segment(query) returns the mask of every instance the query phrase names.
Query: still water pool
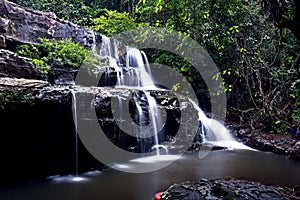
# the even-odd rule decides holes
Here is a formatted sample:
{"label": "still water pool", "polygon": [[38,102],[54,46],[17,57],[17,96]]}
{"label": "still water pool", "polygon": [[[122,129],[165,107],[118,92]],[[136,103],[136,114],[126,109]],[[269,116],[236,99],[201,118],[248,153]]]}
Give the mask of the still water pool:
{"label": "still water pool", "polygon": [[[291,186],[300,185],[300,162],[288,159],[287,157],[264,152],[245,150],[216,150],[211,152],[203,158],[199,158],[199,153],[184,154],[176,161],[164,168],[153,172],[145,173],[128,173],[112,169],[107,170],[102,172],[98,171],[93,171],[82,174],[80,174],[80,178],[75,179],[71,176],[62,177],[62,176],[51,177],[44,181],[18,188],[1,190],[0,200],[86,200],[151,200],[156,192],[162,191],[168,188],[171,184],[188,180],[195,181],[203,178],[210,179],[230,177],[260,182],[264,184],[274,184],[282,186]],[[148,161],[130,161],[116,164],[114,168],[135,168],[144,167],[144,165],[154,165],[167,160],[153,160]]]}

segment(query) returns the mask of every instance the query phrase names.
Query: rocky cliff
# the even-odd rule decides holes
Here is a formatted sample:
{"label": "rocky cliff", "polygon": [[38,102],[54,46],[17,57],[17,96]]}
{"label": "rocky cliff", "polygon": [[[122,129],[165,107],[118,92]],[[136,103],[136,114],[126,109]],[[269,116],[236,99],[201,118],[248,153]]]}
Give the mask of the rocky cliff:
{"label": "rocky cliff", "polygon": [[22,78],[34,79],[38,79],[41,78],[41,75],[30,61],[30,60],[24,57],[21,57],[12,52],[8,50],[0,49],[0,77]]}
{"label": "rocky cliff", "polygon": [[53,13],[42,12],[23,7],[17,4],[10,2],[6,0],[0,0],[0,47],[12,50],[20,43],[37,43],[40,37],[61,39],[62,38],[72,38],[73,41],[78,43],[88,48],[92,48],[92,44],[101,44],[101,35],[98,33],[86,28],[81,27],[68,21],[61,20]]}

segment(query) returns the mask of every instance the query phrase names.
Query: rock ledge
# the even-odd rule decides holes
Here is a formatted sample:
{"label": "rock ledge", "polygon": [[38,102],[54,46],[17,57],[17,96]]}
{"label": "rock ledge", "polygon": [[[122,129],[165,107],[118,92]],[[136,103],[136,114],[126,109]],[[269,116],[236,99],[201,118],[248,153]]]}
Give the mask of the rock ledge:
{"label": "rock ledge", "polygon": [[296,199],[300,199],[300,191],[296,189],[299,187],[291,188],[285,188],[274,186],[269,186],[254,182],[243,180],[230,179],[224,179],[210,180],[202,179],[196,182],[186,182],[170,186],[163,194],[161,200],[190,200],[203,199],[218,200],[229,199],[242,200],[246,199],[257,200],[265,200]]}

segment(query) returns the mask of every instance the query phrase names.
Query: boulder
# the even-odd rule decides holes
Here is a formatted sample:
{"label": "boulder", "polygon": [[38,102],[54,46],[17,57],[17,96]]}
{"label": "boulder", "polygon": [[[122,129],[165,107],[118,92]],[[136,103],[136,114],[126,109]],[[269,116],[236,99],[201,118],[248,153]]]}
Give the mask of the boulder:
{"label": "boulder", "polygon": [[44,12],[38,11],[23,7],[19,5],[6,0],[0,0],[0,47],[9,49],[13,49],[17,44],[22,43],[37,43],[40,37],[60,39],[63,38],[72,38],[73,41],[78,43],[90,49],[95,45],[100,44],[102,39],[100,34],[89,29],[79,26],[68,21],[62,20],[57,17],[54,13],[48,12]]}
{"label": "boulder", "polygon": [[186,182],[170,186],[163,194],[161,200],[174,200],[172,199],[182,200],[210,199],[216,200],[231,199],[241,200],[244,199],[263,200],[267,199],[270,200],[291,199],[296,198],[293,193],[291,188],[283,188],[274,186],[270,186],[264,185],[260,183],[243,180],[227,179],[229,180],[221,179],[213,180],[209,180],[201,179],[200,181],[194,182]]}
{"label": "boulder", "polygon": [[10,51],[2,49],[0,49],[0,77],[6,77],[25,78],[32,79],[41,78],[41,75],[30,61],[30,60],[24,57],[21,57],[14,53]]}
{"label": "boulder", "polygon": [[286,134],[276,134],[271,132],[267,132],[259,130],[253,130],[249,128],[237,125],[232,122],[231,121],[232,125],[228,128],[232,129],[230,130],[235,133],[238,140],[248,146],[255,149],[263,151],[266,151],[282,155],[287,156],[292,159],[299,160],[300,160],[300,144],[299,139],[295,138],[291,138],[290,135]]}

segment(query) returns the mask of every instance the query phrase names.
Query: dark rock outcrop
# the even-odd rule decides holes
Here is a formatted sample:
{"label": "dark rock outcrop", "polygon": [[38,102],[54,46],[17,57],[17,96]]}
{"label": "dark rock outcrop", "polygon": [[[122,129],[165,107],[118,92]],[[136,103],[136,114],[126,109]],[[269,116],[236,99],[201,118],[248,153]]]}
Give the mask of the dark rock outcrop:
{"label": "dark rock outcrop", "polygon": [[91,49],[93,44],[100,44],[102,38],[100,34],[93,31],[89,29],[81,27],[70,22],[59,19],[54,13],[38,11],[23,7],[17,4],[10,2],[6,0],[0,0],[0,47],[10,49],[14,49],[17,44],[22,43],[37,43],[39,38],[54,38],[58,39],[65,38],[72,38],[73,41],[79,43],[87,48]]}
{"label": "dark rock outcrop", "polygon": [[229,199],[242,200],[246,199],[257,200],[266,200],[295,199],[299,199],[299,193],[295,193],[295,190],[290,188],[284,188],[273,186],[269,186],[261,184],[256,182],[252,182],[244,180],[237,180],[233,179],[223,180],[221,179],[208,181],[208,180],[203,179],[197,182],[186,182],[178,184],[175,184],[168,188],[163,194],[161,200],[188,200],[207,199],[220,200]]}
{"label": "dark rock outcrop", "polygon": [[[58,174],[69,174],[75,172],[74,166],[75,160],[75,122],[72,108],[76,102],[78,114],[78,119],[82,119],[83,123],[100,125],[103,131],[111,142],[123,149],[127,151],[141,152],[144,148],[140,148],[136,137],[132,136],[121,131],[118,126],[118,119],[114,117],[113,113],[119,110],[118,103],[112,104],[113,100],[118,102],[118,97],[125,98],[130,102],[130,95],[137,90],[122,88],[112,88],[86,87],[74,85],[52,85],[45,81],[39,80],[21,79],[2,77],[0,80],[0,117],[2,132],[2,139],[0,142],[0,155],[2,164],[1,166],[7,175],[3,176],[3,182],[29,178],[42,177]],[[166,122],[158,134],[162,137],[167,137],[163,134],[167,132],[175,135],[178,130],[178,121],[180,118],[180,108],[174,95],[169,91],[150,91],[150,95],[154,97],[166,114],[165,118]],[[83,171],[93,169],[103,165],[91,155],[83,144],[79,141],[79,169]],[[188,133],[192,132],[191,123],[185,123],[181,125]],[[150,151],[154,140],[150,138],[149,146],[144,149]],[[133,121],[129,116],[127,124],[132,125]],[[18,170],[21,163],[26,163],[22,170]],[[198,119],[197,113],[194,112],[194,120]],[[15,150],[7,152],[11,147]],[[180,141],[176,140],[177,143],[171,145],[177,145]],[[191,118],[193,114],[186,114]],[[169,101],[163,101],[164,98]],[[185,99],[180,99],[181,102]]]}
{"label": "dark rock outcrop", "polygon": [[290,149],[289,156],[292,160],[293,159],[300,160],[300,143],[299,141]]}
{"label": "dark rock outcrop", "polygon": [[252,148],[263,151],[266,151],[278,154],[287,156],[292,159],[300,160],[300,146],[299,141],[297,138],[293,138],[292,139],[290,135],[282,134],[276,134],[274,133],[257,130],[253,130],[249,128],[241,126],[231,122],[231,124],[229,127],[235,134],[238,140],[239,140],[246,145]]}
{"label": "dark rock outcrop", "polygon": [[34,79],[41,78],[41,75],[30,61],[30,60],[24,57],[21,57],[10,51],[2,49],[0,49],[0,77],[6,77],[23,78]]}

